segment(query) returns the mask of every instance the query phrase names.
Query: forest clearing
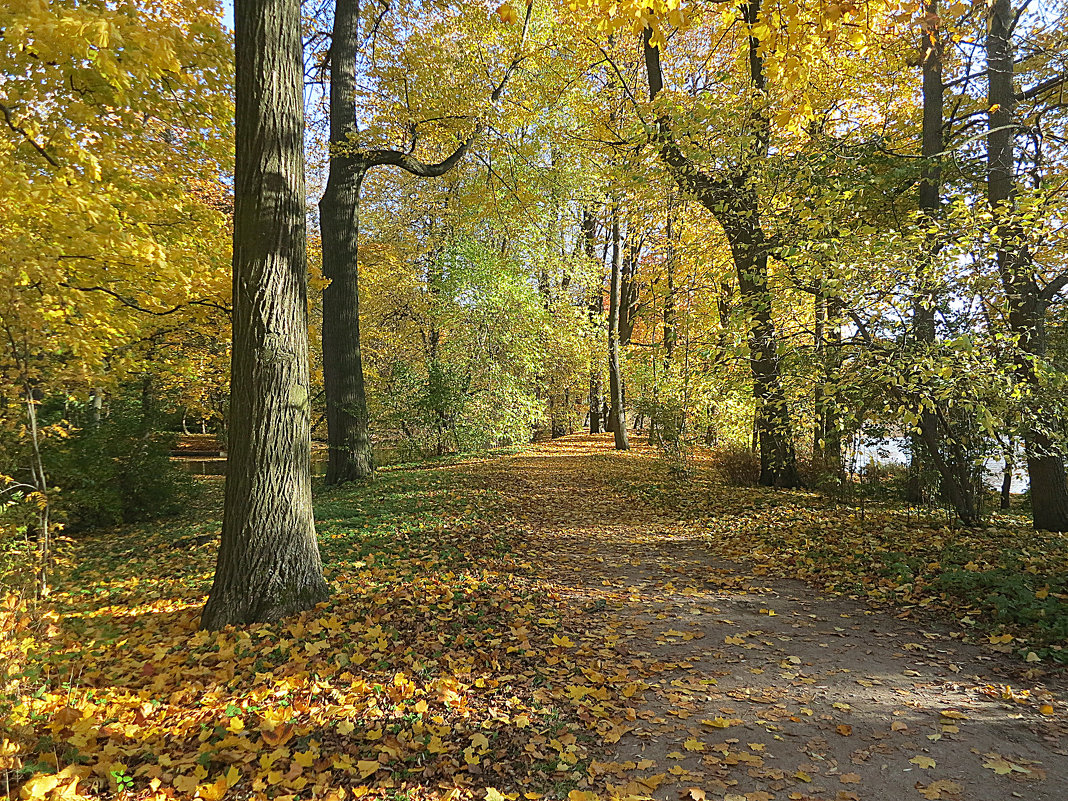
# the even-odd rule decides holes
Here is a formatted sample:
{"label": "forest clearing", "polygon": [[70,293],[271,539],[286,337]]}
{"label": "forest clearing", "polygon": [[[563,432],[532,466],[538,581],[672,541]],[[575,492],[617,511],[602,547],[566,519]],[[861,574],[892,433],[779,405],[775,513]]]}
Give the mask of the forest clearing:
{"label": "forest clearing", "polygon": [[19,799],[387,799],[391,801],[846,801],[1056,799],[1068,798],[1068,471],[1068,0],[0,0],[0,793]]}
{"label": "forest clearing", "polygon": [[[217,633],[197,631],[219,529],[218,498],[182,522],[95,534],[63,554],[61,585],[6,654],[25,661],[22,696],[0,735],[41,770],[20,791],[24,798],[122,795],[134,797],[495,798],[616,798],[877,799],[881,798],[1060,799],[1068,776],[1064,674],[1006,656],[1044,638],[1039,628],[993,620],[994,612],[937,584],[971,558],[999,563],[1028,536],[1026,526],[961,538],[939,524],[922,527],[916,539],[945,538],[945,546],[928,543],[927,560],[955,541],[961,550],[905,593],[893,571],[902,510],[869,511],[865,522],[839,509],[835,533],[851,542],[836,553],[804,545],[826,524],[822,499],[802,491],[774,497],[773,490],[729,488],[707,463],[697,473],[705,503],[688,515],[655,499],[678,481],[651,447],[618,454],[607,436],[574,436],[498,458],[383,471],[375,485],[323,492],[315,513],[332,597],[315,609],[284,621]],[[1063,559],[1030,576],[1032,585],[1065,586],[1068,566]],[[832,596],[796,579],[816,577],[861,591]]]}

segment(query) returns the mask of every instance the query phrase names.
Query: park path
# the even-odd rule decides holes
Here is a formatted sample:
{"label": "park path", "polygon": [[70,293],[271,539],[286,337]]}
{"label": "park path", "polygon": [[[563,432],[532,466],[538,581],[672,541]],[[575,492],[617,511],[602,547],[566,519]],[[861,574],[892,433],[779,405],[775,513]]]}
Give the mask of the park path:
{"label": "park path", "polygon": [[[1012,798],[1062,800],[1068,797],[1068,735],[1060,702],[1054,715],[1040,715],[1035,698],[1054,698],[1046,688],[1025,683],[1024,665],[955,638],[948,626],[903,621],[852,600],[821,596],[801,582],[775,581],[747,574],[745,565],[723,559],[698,525],[678,520],[634,497],[619,495],[612,486],[656,454],[643,448],[622,458],[612,455],[610,438],[575,435],[509,458],[466,467],[505,499],[509,520],[538,574],[566,601],[572,630],[601,634],[617,656],[617,665],[604,664],[605,674],[622,668],[640,677],[644,702],[626,731],[593,766],[619,793],[675,799],[886,801],[915,798],[997,801]],[[1032,691],[1028,704],[1019,704],[1007,696],[1006,686]]]}

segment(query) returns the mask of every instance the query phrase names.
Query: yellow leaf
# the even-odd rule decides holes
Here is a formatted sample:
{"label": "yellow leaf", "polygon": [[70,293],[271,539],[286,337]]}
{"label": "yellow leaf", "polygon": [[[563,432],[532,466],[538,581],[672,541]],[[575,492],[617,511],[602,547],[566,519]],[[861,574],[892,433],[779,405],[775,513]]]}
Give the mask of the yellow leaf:
{"label": "yellow leaf", "polygon": [[497,12],[502,21],[508,24],[513,24],[517,22],[518,18],[518,13],[515,7],[510,3],[505,3],[498,8]]}
{"label": "yellow leaf", "polygon": [[226,777],[224,776],[219,778],[215,783],[200,785],[197,791],[200,797],[206,801],[220,801],[226,794],[229,788]]}
{"label": "yellow leaf", "polygon": [[684,748],[689,751],[696,752],[704,751],[706,747],[704,743],[696,739],[691,737],[684,742]]}
{"label": "yellow leaf", "polygon": [[362,760],[357,762],[356,768],[361,780],[370,776],[376,772],[381,768],[381,764],[377,761]]}
{"label": "yellow leaf", "polygon": [[736,722],[735,721],[726,719],[722,717],[717,717],[713,719],[706,719],[701,721],[702,724],[714,728],[727,728]]}
{"label": "yellow leaf", "polygon": [[337,726],[337,732],[343,736],[351,734],[355,728],[354,724],[350,721],[345,720],[340,722]]}
{"label": "yellow leaf", "polygon": [[34,776],[22,786],[20,793],[21,798],[26,799],[44,799],[56,786],[59,780],[57,776],[53,774],[39,774]]}
{"label": "yellow leaf", "polygon": [[231,718],[227,727],[227,730],[235,734],[242,732],[245,728],[243,720],[239,717]]}
{"label": "yellow leaf", "polygon": [[1053,715],[1055,710],[1052,704],[1047,703],[1043,704],[1039,707],[1039,713],[1043,715]]}
{"label": "yellow leaf", "polygon": [[917,755],[909,760],[909,762],[918,766],[924,769],[929,769],[936,766],[936,761],[929,757],[921,755]]}

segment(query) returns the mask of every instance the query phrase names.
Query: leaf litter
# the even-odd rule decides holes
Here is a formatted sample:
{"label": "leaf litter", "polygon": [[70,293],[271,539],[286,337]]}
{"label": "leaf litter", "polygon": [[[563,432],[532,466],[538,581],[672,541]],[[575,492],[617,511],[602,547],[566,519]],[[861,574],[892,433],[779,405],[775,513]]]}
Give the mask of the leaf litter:
{"label": "leaf litter", "polygon": [[[1000,644],[966,645],[955,631],[873,610],[861,598],[823,597],[792,577],[812,578],[812,556],[795,572],[770,570],[766,545],[747,554],[708,521],[659,502],[669,478],[651,450],[614,454],[606,438],[575,436],[502,459],[473,460],[430,469],[389,471],[373,486],[320,493],[316,521],[334,594],[327,604],[277,624],[211,634],[195,631],[213,563],[214,545],[188,546],[218,522],[102,533],[73,547],[61,590],[39,608],[10,598],[3,611],[4,717],[0,732],[0,762],[9,795],[24,798],[297,798],[598,799],[834,799],[1059,797],[1068,779],[1063,704],[1052,691],[995,652]],[[802,507],[809,496],[720,487],[699,505],[738,517],[736,528],[774,525],[783,497]],[[789,565],[792,537],[785,531],[778,556]]]}

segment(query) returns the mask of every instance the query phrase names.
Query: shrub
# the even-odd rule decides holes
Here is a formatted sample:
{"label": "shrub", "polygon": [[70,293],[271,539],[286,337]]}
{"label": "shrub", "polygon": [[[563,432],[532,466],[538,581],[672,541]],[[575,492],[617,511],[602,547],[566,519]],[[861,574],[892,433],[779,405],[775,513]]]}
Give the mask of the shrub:
{"label": "shrub", "polygon": [[174,444],[174,435],[153,430],[134,407],[116,401],[111,406],[109,414],[98,423],[75,431],[69,438],[47,441],[44,459],[55,491],[53,500],[57,518],[71,531],[140,521],[176,513],[181,509],[193,486],[191,477],[173,465],[169,456]]}
{"label": "shrub", "polygon": [[755,486],[759,483],[760,473],[760,459],[758,454],[749,449],[739,445],[726,445],[714,450],[711,457],[713,467],[726,484],[733,486]]}

